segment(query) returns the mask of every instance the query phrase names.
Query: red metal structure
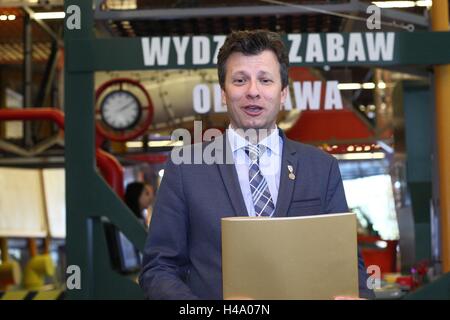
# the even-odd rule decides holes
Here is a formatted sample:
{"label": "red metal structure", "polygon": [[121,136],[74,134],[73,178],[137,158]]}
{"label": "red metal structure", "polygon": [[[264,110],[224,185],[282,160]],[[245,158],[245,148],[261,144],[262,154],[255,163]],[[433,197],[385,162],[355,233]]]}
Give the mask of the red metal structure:
{"label": "red metal structure", "polygon": [[[2,108],[0,111],[0,121],[20,120],[24,121],[29,120],[50,120],[56,123],[61,130],[64,130],[64,114],[62,111],[52,108],[20,109],[22,110]],[[96,162],[103,176],[112,189],[122,198],[124,193],[123,182],[123,169],[119,162],[110,154],[103,150],[96,148]]]}

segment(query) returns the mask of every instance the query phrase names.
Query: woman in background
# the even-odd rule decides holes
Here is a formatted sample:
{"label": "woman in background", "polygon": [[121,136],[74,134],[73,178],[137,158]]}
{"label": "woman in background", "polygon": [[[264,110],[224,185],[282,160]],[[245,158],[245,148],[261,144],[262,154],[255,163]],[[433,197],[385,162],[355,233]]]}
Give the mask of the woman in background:
{"label": "woman in background", "polygon": [[153,187],[146,183],[140,182],[134,182],[127,185],[125,193],[125,202],[127,205],[133,212],[140,221],[142,221],[147,228],[151,219],[151,205],[153,201],[154,197]]}

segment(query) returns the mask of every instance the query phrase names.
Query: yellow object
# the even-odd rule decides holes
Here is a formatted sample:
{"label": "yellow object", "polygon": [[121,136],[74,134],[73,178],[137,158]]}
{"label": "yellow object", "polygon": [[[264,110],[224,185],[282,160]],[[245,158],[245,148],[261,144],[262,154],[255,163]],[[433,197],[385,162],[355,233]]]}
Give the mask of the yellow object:
{"label": "yellow object", "polygon": [[64,289],[47,289],[39,291],[17,290],[4,292],[0,292],[0,300],[59,300],[64,298]]}
{"label": "yellow object", "polygon": [[34,300],[58,300],[61,295],[63,291],[61,290],[50,290],[46,291],[39,291],[33,299]]}
{"label": "yellow object", "polygon": [[10,261],[5,262],[0,265],[0,290],[7,290],[9,286],[17,285],[20,284],[22,276],[20,266],[17,261],[12,260],[8,260]]}
{"label": "yellow object", "polygon": [[279,218],[260,218],[244,217],[222,218],[222,255],[223,289],[224,299],[243,297],[254,299],[332,299],[337,296],[358,297],[358,280],[356,215],[351,213]]}
{"label": "yellow object", "polygon": [[45,283],[45,276],[53,276],[55,272],[55,267],[53,262],[49,254],[44,254],[42,255],[37,255],[31,258],[25,268],[24,275],[24,288],[31,290],[35,290],[41,288]]}
{"label": "yellow object", "polygon": [[[438,151],[439,173],[439,192],[440,214],[441,244],[442,250],[441,257],[444,273],[450,272],[450,138],[450,110],[449,106],[450,96],[450,65],[440,65],[434,67],[434,79],[436,114],[436,135]],[[448,1],[434,1],[431,10],[432,31],[438,31],[449,32],[449,14]]]}
{"label": "yellow object", "polygon": [[3,296],[2,295],[1,300],[22,300],[27,296],[29,292],[27,291],[22,290],[20,291],[11,291],[5,292]]}
{"label": "yellow object", "polygon": [[7,290],[11,286],[19,284],[21,281],[21,272],[20,265],[14,260],[9,259],[8,248],[8,242],[6,238],[0,238],[0,242],[1,258],[2,264],[0,264],[0,290]]}
{"label": "yellow object", "polygon": [[401,274],[399,273],[387,273],[383,275],[383,279],[388,283],[390,284],[392,283],[396,283],[397,278],[401,276]]}

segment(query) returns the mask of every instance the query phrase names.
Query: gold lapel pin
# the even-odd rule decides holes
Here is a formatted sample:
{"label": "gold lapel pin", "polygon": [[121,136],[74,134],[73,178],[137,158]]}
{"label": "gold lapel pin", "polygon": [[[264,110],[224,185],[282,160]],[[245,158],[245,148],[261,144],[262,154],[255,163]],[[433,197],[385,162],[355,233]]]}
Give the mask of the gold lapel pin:
{"label": "gold lapel pin", "polygon": [[294,180],[295,178],[295,174],[293,172],[293,166],[289,165],[287,167],[289,172],[289,176],[288,174],[289,179]]}

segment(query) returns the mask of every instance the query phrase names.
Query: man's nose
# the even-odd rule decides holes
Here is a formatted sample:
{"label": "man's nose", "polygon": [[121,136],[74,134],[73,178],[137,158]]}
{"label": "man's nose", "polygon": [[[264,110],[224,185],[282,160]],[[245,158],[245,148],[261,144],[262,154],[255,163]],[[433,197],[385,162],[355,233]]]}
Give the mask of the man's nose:
{"label": "man's nose", "polygon": [[259,98],[259,89],[257,83],[257,81],[253,80],[249,82],[248,90],[247,91],[247,97],[252,99]]}

